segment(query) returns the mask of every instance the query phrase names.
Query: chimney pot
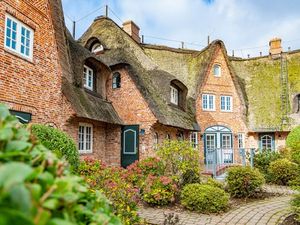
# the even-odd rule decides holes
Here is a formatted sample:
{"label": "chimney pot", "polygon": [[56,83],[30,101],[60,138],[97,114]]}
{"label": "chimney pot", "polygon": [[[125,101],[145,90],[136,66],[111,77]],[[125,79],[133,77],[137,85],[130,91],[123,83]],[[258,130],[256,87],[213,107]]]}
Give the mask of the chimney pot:
{"label": "chimney pot", "polygon": [[281,41],[283,41],[279,38],[274,38],[270,40],[269,45],[270,46],[269,53],[272,58],[276,58],[280,57],[281,52],[282,54],[282,50]]}
{"label": "chimney pot", "polygon": [[139,33],[140,29],[133,21],[129,20],[130,21],[125,21],[123,24],[123,30],[127,33],[138,43],[142,42],[141,41]]}

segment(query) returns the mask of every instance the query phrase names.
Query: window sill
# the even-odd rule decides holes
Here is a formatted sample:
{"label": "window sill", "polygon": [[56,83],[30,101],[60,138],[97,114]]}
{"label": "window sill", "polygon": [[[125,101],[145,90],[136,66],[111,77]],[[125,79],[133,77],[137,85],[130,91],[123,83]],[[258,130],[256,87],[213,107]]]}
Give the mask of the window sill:
{"label": "window sill", "polygon": [[168,105],[172,107],[176,108],[180,110],[185,111],[184,107],[180,106],[170,102]]}
{"label": "window sill", "polygon": [[234,111],[227,111],[221,110],[221,112],[226,113],[232,113]]}
{"label": "window sill", "polygon": [[84,151],[80,151],[79,149],[79,153],[80,155],[84,155],[93,154],[93,151],[86,152]]}
{"label": "window sill", "polygon": [[102,98],[102,96],[96,92],[86,88],[85,86],[84,88],[85,92],[86,92],[91,95],[99,98]]}
{"label": "window sill", "polygon": [[34,65],[36,64],[34,62],[33,59],[26,57],[19,53],[7,48],[8,47],[4,47],[5,52],[6,52],[14,56],[30,63]]}
{"label": "window sill", "polygon": [[205,112],[216,112],[215,108],[214,110],[206,109],[205,109],[201,109]]}

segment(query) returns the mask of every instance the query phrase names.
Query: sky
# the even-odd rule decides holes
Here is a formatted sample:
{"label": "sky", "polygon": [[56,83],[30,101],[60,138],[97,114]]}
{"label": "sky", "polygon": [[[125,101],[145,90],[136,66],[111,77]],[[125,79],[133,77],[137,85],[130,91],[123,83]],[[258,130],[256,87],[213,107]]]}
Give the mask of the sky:
{"label": "sky", "polygon": [[109,5],[109,17],[121,26],[124,21],[129,20],[133,20],[141,29],[140,34],[144,36],[145,43],[166,45],[172,47],[180,48],[183,41],[185,48],[201,50],[207,45],[207,37],[210,36],[210,40],[221,39],[225,44],[228,54],[231,55],[233,50],[235,55],[244,58],[258,56],[261,51],[263,55],[268,54],[268,44],[271,39],[275,37],[281,37],[283,48],[286,52],[289,47],[293,50],[300,49],[300,0],[62,0],[67,27],[72,30],[72,21],[76,21],[76,38],[80,37],[97,16],[103,15],[105,11],[105,5]]}

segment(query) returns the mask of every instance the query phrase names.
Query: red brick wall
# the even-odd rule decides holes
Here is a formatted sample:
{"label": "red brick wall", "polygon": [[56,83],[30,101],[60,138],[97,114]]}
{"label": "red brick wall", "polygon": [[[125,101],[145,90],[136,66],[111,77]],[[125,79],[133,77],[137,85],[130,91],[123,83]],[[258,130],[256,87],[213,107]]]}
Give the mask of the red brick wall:
{"label": "red brick wall", "polygon": [[[223,53],[221,49],[222,48],[218,48],[212,61],[207,72],[206,77],[197,97],[196,102],[196,118],[201,127],[202,132],[204,132],[206,128],[216,125],[222,125],[227,127],[231,129],[233,133],[233,146],[236,150],[238,146],[238,141],[236,136],[238,132],[243,132],[247,135],[247,128],[244,119],[244,107],[240,99],[240,97],[232,79],[230,72]],[[202,110],[202,94],[215,94],[215,101],[216,111],[206,111]],[[233,100],[233,112],[221,112],[220,107],[220,95],[225,95],[232,96]],[[221,77],[215,77],[213,74],[213,64],[217,64],[221,65]],[[204,141],[199,139],[201,154],[204,154]],[[238,158],[238,153],[237,151],[234,153],[236,161]],[[246,141],[246,147],[247,145],[247,139]]]}
{"label": "red brick wall", "polygon": [[[61,71],[58,63],[57,46],[55,41],[53,28],[47,0],[26,1],[22,0],[17,1],[13,0],[0,1],[0,93],[0,102],[6,103],[12,109],[28,112],[32,113],[32,122],[37,123],[54,123],[57,127],[61,127],[63,123],[61,106],[62,104],[61,81]],[[31,62],[11,53],[4,49],[4,39],[5,17],[6,12],[10,14],[34,30],[34,38],[33,61]]]}

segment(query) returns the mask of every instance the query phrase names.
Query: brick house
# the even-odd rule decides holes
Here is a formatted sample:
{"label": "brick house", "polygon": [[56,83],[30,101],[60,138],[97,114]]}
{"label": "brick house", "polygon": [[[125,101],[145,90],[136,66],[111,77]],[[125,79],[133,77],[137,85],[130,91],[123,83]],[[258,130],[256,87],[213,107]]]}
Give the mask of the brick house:
{"label": "brick house", "polygon": [[[212,150],[218,149],[218,158],[222,164],[240,162],[239,149],[262,148],[278,149],[284,145],[286,136],[292,127],[300,124],[300,86],[299,65],[300,51],[294,51],[283,54],[279,39],[270,41],[270,56],[247,59],[229,57],[222,41],[216,40],[200,51],[145,44],[141,43],[138,26],[131,21],[125,22],[122,28],[109,18],[100,17],[95,20],[78,42],[74,40],[66,29],[60,0],[18,1],[5,0],[0,2],[0,58],[0,101],[9,105],[11,112],[19,117],[21,122],[43,123],[64,130],[77,142],[80,154],[92,156],[110,164],[126,166],[140,158],[155,155],[155,146],[167,139],[181,139],[190,140],[194,148],[199,150],[202,162],[209,164],[212,156]],[[285,61],[288,66],[288,75],[285,71]]]}

